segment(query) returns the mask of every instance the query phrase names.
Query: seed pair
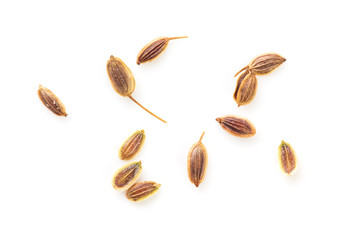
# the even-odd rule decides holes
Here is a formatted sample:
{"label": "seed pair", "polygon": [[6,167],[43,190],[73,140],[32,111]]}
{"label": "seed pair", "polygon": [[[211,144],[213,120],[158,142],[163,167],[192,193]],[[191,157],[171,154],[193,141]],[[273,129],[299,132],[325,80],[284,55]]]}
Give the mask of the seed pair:
{"label": "seed pair", "polygon": [[264,54],[254,59],[245,67],[238,72],[235,76],[235,78],[238,74],[242,73],[238,78],[235,91],[233,97],[238,105],[238,107],[250,103],[254,98],[256,94],[257,90],[257,80],[256,75],[261,75],[268,74],[274,70],[287,60],[281,56],[277,54]]}
{"label": "seed pair", "polygon": [[[142,171],[142,166],[141,161],[137,162],[133,162],[126,165],[121,168],[114,174],[112,183],[114,188],[117,190],[126,190],[126,196],[129,200],[134,201],[139,201],[147,198],[153,194],[158,190],[161,185],[151,181],[146,181],[135,183]],[[119,151],[119,158],[123,160],[130,160],[139,152],[143,145],[145,138],[145,134],[144,130],[138,130],[129,137],[122,145]]]}
{"label": "seed pair", "polygon": [[[119,58],[111,55],[107,63],[107,72],[110,80],[115,91],[122,96],[129,98],[143,109],[153,116],[165,123],[167,122],[153,113],[143,106],[132,97],[132,94],[135,89],[135,79],[131,71],[127,65]],[[139,53],[137,57],[137,64],[139,65],[143,63],[151,61],[158,57],[166,48],[170,40],[182,38],[186,38],[186,36],[182,37],[175,37],[171,38],[163,37],[156,39],[146,45]]]}
{"label": "seed pair", "polygon": [[114,174],[112,182],[114,189],[121,191],[126,190],[126,196],[129,200],[134,201],[138,201],[143,200],[147,198],[153,194],[159,189],[161,185],[151,181],[145,181],[134,183],[139,177],[142,171],[142,166],[141,161],[137,162],[132,162],[127,164],[122,167]]}

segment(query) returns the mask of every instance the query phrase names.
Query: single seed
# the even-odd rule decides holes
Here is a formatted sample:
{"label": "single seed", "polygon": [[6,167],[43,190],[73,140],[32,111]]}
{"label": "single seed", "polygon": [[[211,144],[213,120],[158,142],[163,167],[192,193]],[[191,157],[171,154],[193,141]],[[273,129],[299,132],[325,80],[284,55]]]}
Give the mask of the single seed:
{"label": "single seed", "polygon": [[130,97],[129,98],[143,109],[153,116],[165,123],[167,122],[151,112],[134,99],[131,94],[135,89],[135,80],[133,75],[131,71],[121,59],[117,57],[111,56],[110,55],[110,60],[108,60],[107,65],[107,72],[110,80],[115,91],[122,96],[126,97]]}
{"label": "single seed", "polygon": [[175,39],[187,38],[187,36],[182,36],[184,37],[174,37],[170,38],[166,37],[162,37],[155,39],[143,47],[140,51],[137,57],[137,62],[135,62],[139,65],[142,63],[148,62],[153,60],[159,56],[166,48],[168,44],[169,41]]}
{"label": "single seed", "polygon": [[137,180],[140,175],[142,168],[141,161],[137,162],[132,162],[128,164],[127,164],[121,168],[114,174],[112,182],[114,189],[119,190],[124,190],[128,188]]}
{"label": "single seed", "polygon": [[237,83],[236,89],[233,96],[238,105],[238,107],[250,103],[254,98],[256,94],[257,88],[257,80],[255,74],[251,73],[248,69],[244,73],[239,76]]}
{"label": "single seed", "polygon": [[161,184],[156,183],[151,181],[146,181],[142,182],[139,182],[132,185],[126,192],[126,196],[129,200],[134,201],[140,201],[145,199],[152,195],[160,188]]}
{"label": "single seed", "polygon": [[39,85],[38,94],[39,97],[42,102],[50,111],[59,116],[65,116],[65,118],[68,114],[66,112],[65,107],[58,97],[52,92],[48,89],[44,87],[41,85]]}
{"label": "single seed", "polygon": [[208,158],[207,151],[205,147],[201,141],[205,133],[206,132],[203,132],[198,142],[193,145],[190,149],[189,153],[188,154],[187,162],[188,176],[191,182],[197,187],[201,184],[204,179],[208,162]]}
{"label": "single seed", "polygon": [[293,149],[290,144],[287,143],[282,140],[282,141],[279,147],[279,157],[281,168],[285,174],[290,175],[294,174],[296,167],[296,157]]}
{"label": "single seed", "polygon": [[235,76],[236,76],[240,73],[245,70],[248,70],[257,75],[262,75],[267,74],[271,72],[281,65],[282,63],[286,61],[286,59],[281,56],[277,54],[263,54],[253,59],[250,63],[250,64],[245,67],[238,72]]}
{"label": "single seed", "polygon": [[230,116],[219,117],[221,118],[216,118],[216,120],[221,126],[221,127],[229,133],[235,136],[245,138],[250,137],[256,134],[256,131],[254,126],[250,121],[245,118],[237,117],[238,116],[228,115]]}
{"label": "single seed", "polygon": [[140,150],[143,145],[145,139],[145,135],[144,130],[139,130],[141,131],[137,131],[133,134],[124,142],[119,151],[119,158],[123,160],[129,160],[133,158]]}

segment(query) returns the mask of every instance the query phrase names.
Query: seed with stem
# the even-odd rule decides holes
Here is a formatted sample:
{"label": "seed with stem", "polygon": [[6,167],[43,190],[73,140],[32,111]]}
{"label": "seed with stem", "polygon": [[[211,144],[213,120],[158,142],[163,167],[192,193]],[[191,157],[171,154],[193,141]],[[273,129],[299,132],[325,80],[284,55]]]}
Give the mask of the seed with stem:
{"label": "seed with stem", "polygon": [[184,36],[180,37],[170,37],[172,38],[165,37],[161,37],[153,40],[142,48],[139,53],[137,57],[137,62],[135,62],[139,65],[142,63],[149,62],[153,60],[159,56],[166,48],[168,44],[169,41],[175,39],[187,38],[187,36]]}
{"label": "seed with stem", "polygon": [[110,80],[115,91],[122,96],[126,97],[130,97],[129,98],[143,109],[153,116],[165,123],[167,123],[166,121],[154,114],[134,99],[131,94],[135,89],[135,80],[133,75],[131,71],[127,66],[120,58],[112,56],[110,56],[110,60],[108,60],[107,65],[107,72]]}
{"label": "seed with stem", "polygon": [[198,142],[193,145],[190,149],[189,153],[188,154],[187,162],[188,176],[191,182],[197,187],[198,187],[200,183],[204,180],[205,175],[208,162],[208,158],[207,151],[205,147],[201,141],[205,133],[206,132],[203,132]]}

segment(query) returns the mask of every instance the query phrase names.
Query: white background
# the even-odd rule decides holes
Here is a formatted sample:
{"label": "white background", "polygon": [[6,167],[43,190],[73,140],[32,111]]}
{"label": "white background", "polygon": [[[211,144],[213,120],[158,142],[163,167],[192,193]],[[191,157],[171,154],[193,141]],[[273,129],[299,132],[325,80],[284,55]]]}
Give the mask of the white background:
{"label": "white background", "polygon": [[[166,1],[112,1],[0,1],[0,100],[1,106],[0,143],[0,239],[272,239],[345,239],[346,198],[345,193],[346,170],[345,147],[345,59],[346,49],[344,1]],[[118,149],[128,136],[138,129],[144,129],[147,137],[142,150],[134,160],[142,160],[143,168],[140,180],[151,180],[162,184],[160,190],[149,199],[138,203],[128,201],[123,192],[115,192],[110,181],[115,171],[125,163],[118,158]],[[238,108],[233,98],[236,80],[232,76],[258,54],[276,52],[288,60],[270,75],[258,77],[258,94],[251,104]],[[133,97],[169,123],[164,124],[141,109],[129,99],[119,96],[112,88],[106,72],[106,63],[111,54],[120,57],[132,70],[137,81]],[[209,163],[205,179],[198,189],[187,179],[186,158],[190,146],[197,141],[204,130],[206,133],[203,140],[209,154]],[[257,129],[257,135],[248,139],[237,138],[223,131],[214,118],[234,113],[250,119]],[[163,55],[153,62],[136,66],[136,56],[140,49],[154,38],[161,36],[185,36],[190,38],[171,41]],[[276,151],[282,139],[292,144],[299,160],[296,175],[288,177],[281,172]],[[68,117],[57,117],[44,107],[36,94],[39,83],[50,89],[65,103]]]}

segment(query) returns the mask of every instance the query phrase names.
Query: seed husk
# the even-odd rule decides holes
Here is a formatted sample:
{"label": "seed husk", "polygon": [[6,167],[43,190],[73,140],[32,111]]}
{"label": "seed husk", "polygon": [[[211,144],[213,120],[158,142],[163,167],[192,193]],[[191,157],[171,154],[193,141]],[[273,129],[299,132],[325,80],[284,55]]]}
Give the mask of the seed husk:
{"label": "seed husk", "polygon": [[129,200],[134,201],[140,201],[145,199],[149,197],[155,193],[160,187],[162,185],[155,182],[149,181],[145,181],[143,182],[138,182],[132,185],[126,192],[126,196]]}
{"label": "seed husk", "polygon": [[39,97],[42,102],[50,111],[59,116],[67,116],[66,110],[64,105],[61,101],[53,92],[46,88],[41,85],[39,85],[38,94]]}
{"label": "seed husk", "polygon": [[131,71],[127,66],[120,58],[112,56],[110,56],[110,60],[108,60],[107,65],[107,72],[110,80],[115,91],[122,96],[126,97],[130,97],[129,98],[143,109],[153,116],[165,123],[167,122],[151,112],[134,99],[131,94],[132,94],[135,89],[135,80],[133,75]]}
{"label": "seed husk", "polygon": [[236,89],[233,96],[238,105],[238,107],[244,105],[249,104],[254,98],[256,94],[257,88],[257,79],[255,75],[248,70],[247,69],[244,73],[239,76],[237,83]]}
{"label": "seed husk", "polygon": [[289,175],[293,175],[295,171],[296,167],[296,158],[295,153],[293,149],[290,144],[287,143],[282,140],[282,141],[279,147],[279,156],[280,164],[281,168],[285,174]]}
{"label": "seed husk", "polygon": [[172,38],[165,37],[161,37],[153,40],[142,48],[139,53],[137,57],[137,62],[135,62],[139,65],[142,63],[149,62],[153,60],[159,56],[166,48],[168,44],[169,41],[175,39],[187,38],[187,36],[182,36],[184,37],[170,37]]}
{"label": "seed husk", "polygon": [[248,119],[232,115],[228,115],[228,116],[221,117],[216,119],[224,130],[233,135],[239,137],[245,138],[250,137],[256,134],[256,130],[254,126]]}
{"label": "seed husk", "polygon": [[123,160],[129,160],[133,158],[140,150],[143,145],[145,139],[145,135],[144,130],[139,130],[134,133],[124,142],[119,151],[119,158]]}
{"label": "seed husk", "polygon": [[191,182],[197,187],[199,186],[199,185],[204,179],[207,167],[208,161],[208,156],[207,151],[205,147],[201,141],[205,133],[206,132],[203,132],[198,142],[193,145],[190,149],[188,155],[187,162],[188,176]]}
{"label": "seed husk", "polygon": [[248,70],[253,73],[257,75],[262,75],[267,74],[271,72],[281,65],[282,63],[286,61],[286,59],[281,56],[277,54],[270,53],[268,54],[263,54],[253,59],[250,63],[250,64],[245,67],[238,72],[235,76],[236,76],[240,73],[245,70]]}
{"label": "seed husk", "polygon": [[138,178],[139,177],[142,170],[142,166],[141,161],[137,161],[139,162],[132,162],[127,164],[122,167],[114,174],[112,182],[114,189],[122,191],[123,190],[125,190],[131,186]]}

